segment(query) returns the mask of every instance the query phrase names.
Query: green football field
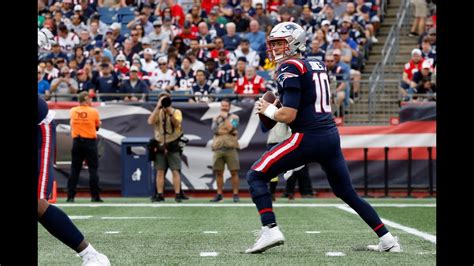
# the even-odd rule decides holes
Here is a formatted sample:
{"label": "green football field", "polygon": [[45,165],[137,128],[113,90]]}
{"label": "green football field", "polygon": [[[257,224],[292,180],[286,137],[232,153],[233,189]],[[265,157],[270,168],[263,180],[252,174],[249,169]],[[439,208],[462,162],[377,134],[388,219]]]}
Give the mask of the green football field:
{"label": "green football field", "polygon": [[[168,198],[165,204],[150,203],[147,198],[104,198],[105,202],[91,204],[88,199],[76,199],[76,203],[65,203],[65,198],[59,198],[57,206],[64,210],[97,250],[107,255],[113,265],[322,265],[436,265],[436,208],[435,199],[369,199],[393,235],[398,236],[404,253],[382,253],[365,250],[366,245],[378,243],[378,238],[372,230],[339,199],[297,199],[291,203],[279,198],[274,206],[278,223],[286,239],[285,245],[268,250],[262,254],[243,254],[243,251],[254,243],[255,237],[252,232],[260,227],[260,221],[256,209],[250,199],[242,199],[241,203],[233,203],[228,198],[224,203],[210,204],[208,199],[192,199],[179,204]],[[83,262],[73,251],[53,237],[40,225],[38,225],[38,265],[79,265]]]}

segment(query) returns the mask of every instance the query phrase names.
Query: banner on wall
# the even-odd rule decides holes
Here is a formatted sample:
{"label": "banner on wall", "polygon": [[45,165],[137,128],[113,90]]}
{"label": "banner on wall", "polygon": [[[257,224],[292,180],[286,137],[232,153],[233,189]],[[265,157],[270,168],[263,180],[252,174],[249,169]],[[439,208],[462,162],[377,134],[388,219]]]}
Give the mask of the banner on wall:
{"label": "banner on wall", "polygon": [[[389,147],[389,171],[390,186],[406,187],[408,160],[408,148],[412,147],[412,186],[428,186],[428,147],[433,147],[433,166],[436,170],[436,121],[409,121],[395,126],[349,126],[339,127],[342,148],[355,186],[362,187],[364,172],[364,148],[368,148],[368,172],[370,187],[382,187],[384,180],[384,147]],[[99,111],[102,122],[98,135],[100,185],[105,190],[120,190],[122,177],[121,168],[121,142],[124,138],[135,137],[151,138],[153,134],[153,127],[147,124],[147,119],[155,105],[151,103],[133,104],[108,103],[94,106]],[[182,178],[183,189],[198,190],[210,190],[216,188],[215,179],[212,169],[212,153],[211,146],[213,134],[211,130],[212,118],[220,113],[220,102],[190,104],[176,101],[173,106],[183,111],[183,130],[186,137],[190,140],[183,153]],[[244,177],[250,167],[266,150],[267,134],[260,130],[258,117],[255,113],[254,105],[250,103],[232,104],[231,112],[240,117],[239,132],[239,142],[241,149],[239,153],[241,170],[239,172],[240,186],[243,190],[248,187]],[[57,149],[56,154],[57,166],[55,172],[59,188],[65,188],[70,170],[72,140],[70,136],[69,111],[75,103],[50,103],[50,109],[56,110],[57,134]],[[314,189],[330,187],[318,163],[311,163],[308,168]],[[78,187],[88,187],[88,171],[82,170]],[[224,176],[226,189],[231,189],[230,175],[227,170]],[[171,188],[171,173],[167,172],[166,183]],[[284,180],[280,180],[279,186],[284,186]],[[436,181],[436,171],[434,177]]]}

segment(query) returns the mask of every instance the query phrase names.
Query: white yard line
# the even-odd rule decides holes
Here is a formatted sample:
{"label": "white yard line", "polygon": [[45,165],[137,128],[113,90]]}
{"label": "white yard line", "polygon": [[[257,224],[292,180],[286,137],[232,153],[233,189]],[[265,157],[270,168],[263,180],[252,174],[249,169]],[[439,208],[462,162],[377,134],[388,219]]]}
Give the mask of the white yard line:
{"label": "white yard line", "polygon": [[215,231],[203,231],[204,234],[216,234],[219,232]]}
{"label": "white yard line", "polygon": [[326,252],[326,256],[346,256],[346,254],[342,252]]}
{"label": "white yard line", "polygon": [[[253,203],[193,203],[171,204],[143,203],[83,203],[85,204],[77,203],[60,203],[53,205],[60,207],[151,207],[155,208],[168,207],[172,208],[189,207],[256,207]],[[342,203],[315,203],[311,204],[295,203],[281,204],[283,203],[273,204],[273,207],[347,207],[347,205]],[[436,207],[435,203],[375,203],[370,206],[377,207]]]}
{"label": "white yard line", "polygon": [[120,220],[137,219],[173,219],[173,217],[101,217],[102,220]]}
{"label": "white yard line", "polygon": [[85,216],[67,216],[72,220],[76,220],[89,219],[93,217],[94,216],[87,215]]}
{"label": "white yard line", "polygon": [[[382,222],[387,225],[401,230],[413,235],[420,237],[435,244],[436,244],[436,236],[423,232],[420,231],[414,228],[408,227],[389,220],[381,218]],[[336,208],[338,208],[347,212],[352,213],[357,215],[357,214],[352,208],[345,206],[340,206]],[[371,205],[375,207],[375,204]]]}
{"label": "white yard line", "polygon": [[318,231],[306,231],[307,234],[319,234],[322,232]]}
{"label": "white yard line", "polygon": [[200,256],[203,257],[213,257],[218,256],[218,253],[216,252],[200,252]]}
{"label": "white yard line", "polygon": [[118,234],[121,232],[119,231],[106,231],[105,234]]}

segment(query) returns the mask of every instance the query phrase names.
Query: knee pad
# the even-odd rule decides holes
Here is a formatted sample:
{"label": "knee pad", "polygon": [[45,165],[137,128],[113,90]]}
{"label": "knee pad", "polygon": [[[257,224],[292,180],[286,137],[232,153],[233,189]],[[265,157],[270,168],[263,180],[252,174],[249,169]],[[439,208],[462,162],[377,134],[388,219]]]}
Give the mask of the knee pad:
{"label": "knee pad", "polygon": [[264,174],[260,172],[252,170],[249,170],[247,173],[246,178],[250,188],[250,192],[253,198],[268,194],[270,193],[269,190],[267,183],[264,178]]}

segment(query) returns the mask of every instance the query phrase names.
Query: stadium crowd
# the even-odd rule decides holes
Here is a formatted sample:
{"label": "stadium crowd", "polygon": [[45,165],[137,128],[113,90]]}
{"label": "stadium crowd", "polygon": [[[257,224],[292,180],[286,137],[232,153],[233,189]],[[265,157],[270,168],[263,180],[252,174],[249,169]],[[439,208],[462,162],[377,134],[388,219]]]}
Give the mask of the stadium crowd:
{"label": "stadium crowd", "polygon": [[402,80],[400,86],[400,91],[403,101],[413,102],[426,101],[436,101],[436,5],[433,1],[417,0],[413,0],[414,8],[414,19],[409,36],[418,38],[417,47],[412,48],[410,61],[405,64],[402,76]]}
{"label": "stadium crowd", "polygon": [[[269,61],[266,54],[266,37],[275,24],[285,21],[293,21],[303,26],[307,33],[305,57],[314,57],[326,62],[336,84],[332,93],[337,106],[346,106],[359,97],[360,78],[372,44],[378,42],[376,34],[380,25],[380,0],[355,0],[351,1],[333,0],[177,0],[38,0],[38,34],[52,35],[52,41],[38,52],[38,93],[44,95],[46,100],[74,101],[77,94],[86,90],[94,101],[145,101],[165,90],[174,95],[194,95],[188,99],[193,102],[206,102],[220,99],[206,95],[221,94],[255,95],[277,87],[272,78],[276,64]],[[106,96],[97,97],[105,92]]]}

